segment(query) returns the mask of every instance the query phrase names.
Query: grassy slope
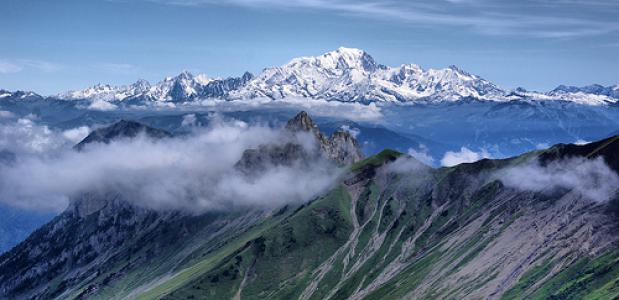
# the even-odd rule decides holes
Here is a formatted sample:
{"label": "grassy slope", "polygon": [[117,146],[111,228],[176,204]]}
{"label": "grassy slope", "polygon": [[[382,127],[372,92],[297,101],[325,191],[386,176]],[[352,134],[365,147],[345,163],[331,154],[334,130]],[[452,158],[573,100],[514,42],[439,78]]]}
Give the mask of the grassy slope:
{"label": "grassy slope", "polygon": [[[362,225],[351,261],[344,264],[344,255],[337,256],[330,270],[321,281],[312,299],[324,299],[328,294],[334,299],[343,299],[364,288],[377,279],[385,268],[397,260],[405,259],[407,266],[400,273],[366,295],[366,299],[400,299],[427,282],[426,275],[438,269],[442,271],[425,290],[425,294],[416,296],[431,298],[459,298],[454,295],[466,295],[493,279],[496,273],[480,274],[466,283],[449,289],[439,288],[438,283],[467,265],[521,214],[504,205],[493,207],[486,206],[503,188],[498,181],[489,182],[467,198],[457,194],[434,218],[430,219],[436,207],[432,205],[433,197],[424,186],[430,180],[435,189],[449,191],[452,183],[449,178],[461,172],[470,172],[476,165],[469,164],[456,168],[445,168],[434,171],[425,179],[397,176],[386,183],[379,183],[374,177],[367,182],[355,208],[351,209],[348,194],[341,185],[326,195],[295,210],[269,220],[230,240],[224,246],[196,261],[166,281],[141,295],[140,299],[167,298],[195,298],[228,299],[239,295],[243,298],[293,299],[298,297],[312,279],[316,268],[344,244],[351,232],[353,213]],[[611,299],[619,294],[619,271],[617,253],[611,253],[594,259],[584,259],[568,266],[542,284],[534,285],[545,278],[553,264],[551,260],[542,261],[524,274],[504,295],[505,299],[522,299],[526,293],[528,299],[563,299],[570,298]],[[351,167],[352,172],[361,173],[395,159],[402,154],[386,150]],[[445,248],[444,241],[459,234],[457,229],[482,216],[484,221],[468,240]],[[417,235],[417,239],[408,253],[402,253],[403,241]],[[377,247],[371,243],[378,236],[383,236],[382,244]],[[360,263],[357,270],[345,276],[356,262]]]}
{"label": "grassy slope", "polygon": [[159,297],[174,289],[169,298],[229,298],[235,295],[245,278],[242,293],[243,297],[252,298],[258,297],[283,298],[298,296],[307,282],[309,273],[334,252],[347,238],[350,232],[350,201],[344,187],[337,187],[329,193],[299,209],[272,225],[263,227],[250,236],[220,252],[211,258],[180,274],[172,280],[144,294],[143,298]]}

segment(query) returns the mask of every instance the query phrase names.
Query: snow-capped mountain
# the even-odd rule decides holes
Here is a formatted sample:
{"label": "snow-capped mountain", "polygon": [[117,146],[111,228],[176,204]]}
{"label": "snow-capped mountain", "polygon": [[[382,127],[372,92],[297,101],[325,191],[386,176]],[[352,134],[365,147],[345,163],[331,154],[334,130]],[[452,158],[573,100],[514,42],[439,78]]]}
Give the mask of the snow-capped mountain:
{"label": "snow-capped mountain", "polygon": [[131,100],[152,101],[173,101],[177,102],[188,101],[201,98],[220,98],[226,96],[228,91],[235,89],[244,84],[254,76],[249,73],[245,73],[242,77],[234,78],[218,79],[211,78],[204,74],[192,75],[189,71],[184,71],[176,77],[168,77],[155,85],[151,85],[147,80],[139,80],[133,84],[125,86],[96,85],[85,90],[71,91],[57,95],[56,98],[71,100],[79,100],[84,99],[102,101],[127,101]]}
{"label": "snow-capped mountain", "polygon": [[211,80],[204,75],[199,75],[195,77],[186,71],[175,77],[170,77],[166,78],[158,84],[153,86],[147,81],[142,79],[133,84],[125,86],[117,86],[103,85],[99,84],[84,90],[72,91],[58,95],[59,98],[72,100],[83,99],[88,99],[110,101],[121,101],[132,97],[143,96],[141,95],[152,97],[153,100],[161,101],[165,101],[175,97],[178,98],[186,98],[196,94],[196,86],[203,82],[207,83]]}
{"label": "snow-capped mountain", "polygon": [[466,97],[473,97],[488,100],[503,100],[502,91],[491,83],[477,76],[469,74],[455,67],[437,70],[423,70],[419,66],[410,64],[393,68],[378,64],[372,57],[363,50],[346,48],[340,48],[336,50],[317,57],[305,57],[294,59],[284,66],[267,69],[241,89],[231,93],[232,98],[237,99],[264,97],[279,99],[290,97],[305,97],[341,101],[365,101],[404,102],[424,99],[454,101]]}
{"label": "snow-capped mountain", "polygon": [[135,83],[127,86],[114,87],[114,86],[98,84],[83,90],[71,91],[58,95],[59,98],[72,100],[85,99],[111,101],[121,101],[129,97],[147,92],[151,87],[149,82],[145,80],[139,80]]}
{"label": "snow-capped mountain", "polygon": [[7,90],[1,89],[0,90],[0,100],[3,99],[27,100],[41,99],[42,97],[39,95],[33,92],[29,91],[20,91],[20,90],[12,92]]}
{"label": "snow-capped mountain", "polygon": [[112,101],[165,101],[182,102],[212,98],[228,100],[246,100],[258,98],[278,99],[295,98],[306,98],[336,101],[416,103],[451,102],[466,99],[474,99],[486,101],[537,100],[561,100],[591,105],[614,103],[619,101],[619,85],[608,87],[593,85],[580,88],[576,87],[560,86],[552,91],[545,93],[528,91],[520,88],[512,91],[503,90],[491,82],[453,66],[442,69],[424,69],[414,64],[406,64],[396,67],[390,67],[379,64],[364,50],[343,47],[319,56],[295,58],[283,66],[267,68],[257,76],[247,73],[239,77],[222,79],[209,77],[202,74],[195,76],[186,71],[175,77],[169,77],[152,86],[147,81],[141,80],[131,85],[115,87],[107,85],[98,85],[84,90],[67,92],[56,96],[62,99],[82,99]]}

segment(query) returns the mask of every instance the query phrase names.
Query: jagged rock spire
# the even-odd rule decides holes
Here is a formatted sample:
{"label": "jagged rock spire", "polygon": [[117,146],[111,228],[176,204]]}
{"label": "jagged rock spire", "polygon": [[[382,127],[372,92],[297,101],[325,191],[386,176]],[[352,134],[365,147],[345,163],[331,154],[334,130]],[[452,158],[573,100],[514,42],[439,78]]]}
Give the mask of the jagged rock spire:
{"label": "jagged rock spire", "polygon": [[319,131],[317,126],[310,117],[307,112],[301,111],[294,117],[288,121],[285,127],[287,130],[295,132],[302,131]]}
{"label": "jagged rock spire", "polygon": [[287,123],[285,128],[290,131],[295,132],[305,131],[306,132],[312,132],[316,137],[321,150],[327,157],[341,164],[346,165],[351,164],[363,159],[363,155],[355,138],[348,131],[342,130],[334,132],[330,137],[326,137],[319,129],[307,112],[301,111]]}
{"label": "jagged rock spire", "polygon": [[290,166],[294,165],[305,166],[312,163],[321,156],[330,160],[339,165],[349,165],[362,159],[363,155],[355,138],[347,131],[342,130],[334,133],[329,137],[326,137],[319,129],[307,112],[301,111],[286,123],[285,130],[294,135],[298,133],[311,133],[316,139],[317,148],[312,150],[304,148],[295,138],[287,137],[288,141],[282,144],[277,144],[261,145],[255,149],[247,149],[237,163],[236,168],[246,174],[253,174],[264,170],[269,166],[277,166],[281,165]]}

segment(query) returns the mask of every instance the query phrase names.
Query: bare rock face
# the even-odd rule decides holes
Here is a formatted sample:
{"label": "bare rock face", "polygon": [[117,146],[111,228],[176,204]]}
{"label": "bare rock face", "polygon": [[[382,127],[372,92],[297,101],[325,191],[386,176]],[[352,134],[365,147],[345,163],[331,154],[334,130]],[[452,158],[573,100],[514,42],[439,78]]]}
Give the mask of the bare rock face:
{"label": "bare rock face", "polygon": [[355,138],[347,131],[337,131],[332,134],[325,145],[324,150],[329,158],[344,165],[349,165],[357,162],[363,159],[363,155],[357,142]]}
{"label": "bare rock face", "polygon": [[[235,166],[239,170],[247,175],[251,175],[265,171],[269,167],[278,166],[297,167],[302,168],[307,167],[312,163],[325,158],[341,166],[352,164],[364,158],[355,138],[348,131],[338,131],[327,137],[322,133],[306,112],[302,111],[293,118],[289,120],[285,126],[288,135],[283,136],[284,142],[281,144],[260,145],[258,148],[245,150],[241,158]],[[315,139],[311,145],[303,145],[300,139],[294,136],[298,134],[307,134]]]}
{"label": "bare rock face", "polygon": [[294,133],[301,132],[308,132],[313,134],[316,138],[321,151],[330,159],[341,165],[348,165],[359,161],[363,159],[363,155],[355,138],[347,131],[342,130],[335,132],[328,138],[324,135],[306,112],[302,111],[293,118],[289,120],[285,127],[289,131]]}
{"label": "bare rock face", "polygon": [[294,117],[288,121],[285,127],[288,130],[292,132],[297,132],[301,131],[310,132],[314,133],[317,137],[323,136],[320,132],[317,125],[313,121],[310,117],[305,111],[301,111]]}
{"label": "bare rock face", "polygon": [[311,153],[305,150],[302,145],[289,142],[283,145],[261,145],[255,149],[249,149],[245,150],[242,157],[235,166],[237,170],[239,170],[248,176],[266,171],[269,167],[278,166],[284,166],[289,167],[293,166],[302,167],[307,167],[309,162],[318,158],[315,153]]}

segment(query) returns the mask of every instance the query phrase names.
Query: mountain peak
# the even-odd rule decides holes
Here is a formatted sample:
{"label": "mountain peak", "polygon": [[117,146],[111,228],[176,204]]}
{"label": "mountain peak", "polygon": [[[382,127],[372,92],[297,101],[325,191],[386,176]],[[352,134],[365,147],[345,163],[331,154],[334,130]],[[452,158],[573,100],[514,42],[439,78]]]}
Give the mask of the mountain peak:
{"label": "mountain peak", "polygon": [[362,49],[341,47],[336,50],[327,53],[322,56],[324,58],[328,58],[337,59],[337,67],[345,69],[362,69],[368,71],[373,71],[376,69],[377,65],[373,57],[363,50]]}
{"label": "mountain peak", "polygon": [[31,91],[16,90],[12,92],[4,89],[0,89],[0,99],[9,98],[17,99],[22,100],[36,100],[41,99],[43,98],[39,95]]}
{"label": "mountain peak", "polygon": [[149,137],[158,139],[172,136],[172,134],[165,130],[154,128],[136,121],[123,119],[109,126],[92,131],[89,135],[73,147],[78,151],[83,149],[87,144],[96,143],[109,143],[113,140],[120,138],[132,138],[137,136],[138,134],[143,133]]}
{"label": "mountain peak", "polygon": [[193,78],[193,74],[187,70],[183,70],[177,77],[177,78],[182,79],[189,79]]}
{"label": "mountain peak", "polygon": [[333,51],[326,53],[337,53],[341,55],[346,55],[354,57],[361,57],[368,54],[364,51],[364,50],[356,48],[343,47],[339,47],[339,48]]}
{"label": "mountain peak", "polygon": [[361,49],[341,47],[335,50],[325,53],[319,56],[314,56],[295,58],[283,68],[291,68],[306,67],[321,68],[325,70],[336,70],[343,71],[352,69],[370,72],[376,70],[377,64],[371,56]]}
{"label": "mountain peak", "polygon": [[134,84],[133,82],[132,87],[141,91],[145,91],[149,89],[151,86],[150,82],[146,80],[142,79],[138,79]]}
{"label": "mountain peak", "polygon": [[461,75],[471,76],[471,74],[467,72],[455,65],[450,65],[448,68],[453,71],[458,73],[463,74]]}
{"label": "mountain peak", "polygon": [[293,132],[306,131],[306,132],[313,131],[319,131],[317,126],[310,117],[308,113],[304,111],[301,111],[294,117],[287,122],[285,128]]}
{"label": "mountain peak", "polygon": [[[293,139],[281,144],[275,144],[261,145],[254,149],[247,149],[235,166],[245,174],[251,174],[266,170],[267,166],[290,165],[297,163],[301,166],[307,166],[314,159],[320,156],[326,158],[339,165],[349,165],[362,159],[363,155],[355,138],[348,131],[337,131],[327,138],[318,128],[307,112],[301,111],[286,123],[285,129],[291,133],[310,133],[315,139],[317,148],[310,150],[300,144],[298,140]],[[289,138],[295,135],[288,135],[283,139]]]}

